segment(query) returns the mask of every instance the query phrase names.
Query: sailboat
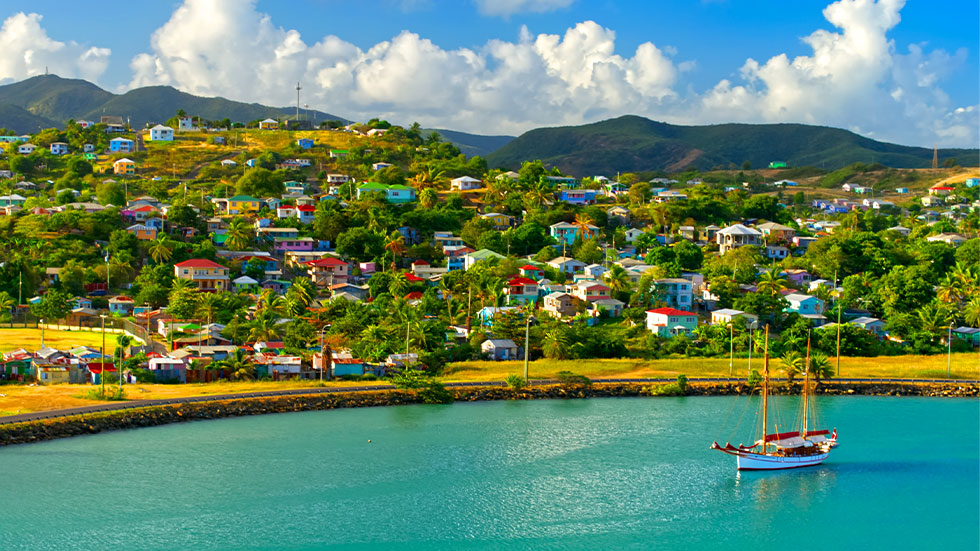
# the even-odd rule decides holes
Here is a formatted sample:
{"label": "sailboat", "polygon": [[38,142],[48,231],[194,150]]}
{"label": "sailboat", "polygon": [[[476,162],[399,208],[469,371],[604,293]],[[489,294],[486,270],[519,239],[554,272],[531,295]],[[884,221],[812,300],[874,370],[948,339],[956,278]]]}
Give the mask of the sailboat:
{"label": "sailboat", "polygon": [[777,470],[813,466],[822,463],[838,444],[836,427],[828,439],[829,430],[809,430],[809,424],[811,416],[809,394],[810,356],[810,344],[808,338],[805,377],[802,395],[803,411],[801,427],[797,431],[769,434],[769,360],[768,345],[769,329],[766,325],[764,367],[761,394],[761,431],[762,437],[750,446],[734,446],[727,442],[723,447],[714,441],[711,448],[736,457],[738,470]]}

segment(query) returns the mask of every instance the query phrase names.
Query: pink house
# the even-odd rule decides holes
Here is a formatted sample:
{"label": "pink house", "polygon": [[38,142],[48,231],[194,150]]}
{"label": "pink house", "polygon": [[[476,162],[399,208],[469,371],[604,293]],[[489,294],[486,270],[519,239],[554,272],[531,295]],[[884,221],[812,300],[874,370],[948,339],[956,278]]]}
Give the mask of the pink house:
{"label": "pink house", "polygon": [[288,237],[278,238],[274,238],[274,251],[281,254],[287,251],[304,252],[310,252],[314,250],[316,241],[308,237]]}
{"label": "pink house", "polygon": [[588,302],[594,302],[598,300],[607,300],[611,298],[610,289],[606,286],[602,284],[593,282],[583,282],[574,287],[571,294],[575,297]]}
{"label": "pink house", "polygon": [[349,265],[341,260],[333,257],[324,257],[322,258],[310,261],[304,263],[307,267],[308,272],[312,281],[318,285],[330,285],[346,283],[349,275]]}

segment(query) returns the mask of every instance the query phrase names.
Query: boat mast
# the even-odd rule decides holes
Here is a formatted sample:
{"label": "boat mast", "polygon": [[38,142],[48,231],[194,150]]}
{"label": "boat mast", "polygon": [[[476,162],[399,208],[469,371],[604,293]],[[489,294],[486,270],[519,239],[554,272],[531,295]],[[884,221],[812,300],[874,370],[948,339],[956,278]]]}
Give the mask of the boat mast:
{"label": "boat mast", "polygon": [[807,351],[805,365],[805,377],[802,397],[803,395],[803,419],[802,428],[800,432],[801,437],[805,439],[807,435],[808,419],[808,405],[809,399],[808,394],[810,367],[810,349],[811,344],[809,332],[808,330]]}
{"label": "boat mast", "polygon": [[763,407],[762,425],[763,441],[762,451],[764,455],[767,450],[767,425],[768,403],[769,364],[768,342],[769,332],[769,326],[767,323],[765,330],[764,364],[763,383],[762,389]]}

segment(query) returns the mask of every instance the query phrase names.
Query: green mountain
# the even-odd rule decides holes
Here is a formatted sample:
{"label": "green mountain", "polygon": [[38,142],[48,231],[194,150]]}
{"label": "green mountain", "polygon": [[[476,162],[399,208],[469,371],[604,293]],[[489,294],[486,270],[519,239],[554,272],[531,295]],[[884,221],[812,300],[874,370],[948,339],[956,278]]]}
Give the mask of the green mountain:
{"label": "green mountain", "polygon": [[440,134],[444,140],[450,142],[460,149],[467,157],[478,156],[485,157],[491,153],[499,149],[515,139],[513,136],[496,135],[492,136],[471,134],[462,132],[442,129],[423,130],[423,135],[427,135],[431,132],[436,132]]}
{"label": "green mountain", "polygon": [[[62,78],[55,75],[42,75],[0,87],[0,126],[20,132],[36,132],[40,123],[43,127],[62,126],[69,119],[98,121],[102,115],[117,115],[129,120],[132,126],[141,127],[148,123],[162,122],[174,116],[178,109],[183,109],[189,114],[213,120],[227,118],[237,122],[244,122],[272,117],[295,117],[295,107],[271,107],[254,103],[250,104],[217,97],[207,98],[185,93],[168,86],[154,86],[135,89],[118,96],[84,80]],[[330,120],[346,121],[341,117],[317,111],[315,115],[317,121]],[[48,122],[27,120],[9,107],[16,107]],[[302,109],[301,116],[310,113]]]}
{"label": "green mountain", "polygon": [[[832,170],[857,162],[875,162],[897,168],[930,167],[934,150],[875,141],[842,129],[798,124],[725,124],[705,126],[678,126],[634,116],[622,117],[580,126],[545,128],[530,130],[486,157],[490,167],[517,169],[523,160],[538,159],[567,173],[579,176],[612,175],[618,172],[661,171],[673,172],[692,166],[702,170],[741,164],[748,160],[755,168],[766,167],[771,161],[784,161],[790,166],[810,165]],[[940,149],[939,160],[954,158],[962,165],[976,166],[980,152],[976,149]]]}
{"label": "green mountain", "polygon": [[0,103],[0,126],[11,130],[17,134],[33,133],[46,128],[50,128],[58,124],[44,117],[38,116],[19,106],[7,103]]}

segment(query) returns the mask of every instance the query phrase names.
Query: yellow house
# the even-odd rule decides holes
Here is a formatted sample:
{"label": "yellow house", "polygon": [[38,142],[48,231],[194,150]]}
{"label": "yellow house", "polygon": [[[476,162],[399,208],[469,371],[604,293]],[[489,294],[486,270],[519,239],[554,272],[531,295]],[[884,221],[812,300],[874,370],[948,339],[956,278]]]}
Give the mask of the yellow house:
{"label": "yellow house", "polygon": [[259,122],[259,129],[274,130],[278,130],[279,125],[277,121],[270,118],[271,119],[266,119]]}
{"label": "yellow house", "polygon": [[50,365],[39,365],[36,367],[37,371],[37,382],[40,384],[47,384],[70,383],[70,378],[69,370],[67,367]]}
{"label": "yellow house", "polygon": [[256,212],[260,210],[262,202],[259,200],[253,197],[245,195],[238,195],[227,200],[227,214],[242,214],[252,212]]}
{"label": "yellow house", "polygon": [[504,231],[510,228],[514,219],[512,216],[500,213],[486,213],[479,215],[483,218],[491,221],[494,225],[494,229],[500,231]]}
{"label": "yellow house", "polygon": [[113,172],[117,175],[132,175],[136,174],[136,166],[135,162],[127,158],[117,160],[113,164]]}

